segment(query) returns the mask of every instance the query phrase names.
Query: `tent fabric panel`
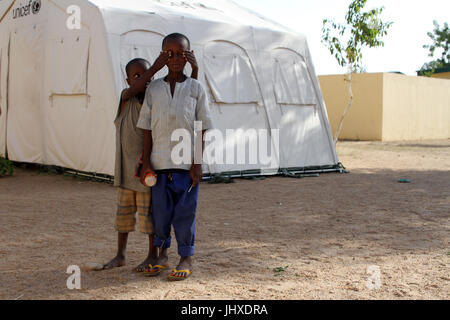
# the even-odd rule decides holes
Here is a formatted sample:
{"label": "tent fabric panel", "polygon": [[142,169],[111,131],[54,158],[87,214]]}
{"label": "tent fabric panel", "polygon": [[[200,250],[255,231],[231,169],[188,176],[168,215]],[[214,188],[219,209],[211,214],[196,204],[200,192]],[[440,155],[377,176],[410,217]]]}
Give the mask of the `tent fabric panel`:
{"label": "tent fabric panel", "polygon": [[307,44],[305,42],[304,54],[305,60],[308,70],[308,71],[311,76],[311,83],[313,87],[316,94],[318,104],[315,109],[318,110],[320,121],[324,134],[327,138],[324,147],[323,147],[329,157],[329,162],[336,166],[339,162],[338,156],[336,151],[336,147],[331,130],[324,99],[322,93],[319,83],[318,76],[317,78],[311,55]]}
{"label": "tent fabric panel", "polygon": [[[269,20],[251,11],[240,6],[232,1],[214,0],[189,1],[183,0],[160,0],[156,1],[142,0],[129,0],[125,1],[109,0],[90,0],[90,2],[96,5],[103,10],[107,11],[126,12],[133,13],[141,15],[140,19],[144,19],[151,20],[147,17],[154,15],[169,15],[188,18],[187,19],[205,20],[211,25],[218,22],[230,25],[243,25],[247,26],[251,25],[263,28],[269,28],[287,32],[291,30],[279,24]],[[127,21],[118,21],[113,25],[114,30],[119,30],[123,26],[125,29],[133,23],[134,18]],[[131,30],[136,28],[127,28]]]}
{"label": "tent fabric panel", "polygon": [[305,62],[301,61],[296,61],[294,68],[296,76],[297,82],[298,87],[300,91],[301,104],[306,105],[316,105],[317,103],[316,94]]}
{"label": "tent fabric panel", "polygon": [[7,107],[7,84],[8,60],[7,47],[1,47],[0,50],[0,156],[5,158],[6,154],[6,129]]}
{"label": "tent fabric panel", "polygon": [[22,27],[11,33],[10,54],[9,90],[8,99],[8,108],[7,143],[8,155],[11,160],[15,160],[27,162],[40,163],[44,162],[42,134],[41,100],[42,71],[43,51],[44,51],[42,25],[37,25],[36,27],[30,26]]}
{"label": "tent fabric panel", "polygon": [[73,36],[63,36],[57,39],[48,39],[47,43],[46,58],[46,75],[51,84],[49,89],[51,95],[56,94],[87,94],[87,73],[89,50],[89,44],[90,40],[88,35],[75,35]]}
{"label": "tent fabric panel", "polygon": [[[43,129],[44,133],[46,164],[56,165],[77,170],[112,175],[114,170],[115,127],[113,123],[117,109],[118,99],[116,95],[115,77],[112,66],[118,64],[120,69],[120,60],[112,62],[112,54],[109,50],[103,18],[99,10],[86,1],[77,0],[76,4],[82,8],[82,21],[81,30],[57,29],[47,34],[49,42],[53,39],[69,38],[76,42],[78,37],[84,41],[83,52],[88,48],[87,55],[75,62],[82,64],[86,63],[85,73],[82,78],[87,79],[85,93],[77,94],[54,94],[50,100],[52,82],[50,72],[51,68],[46,68],[47,72],[45,83],[45,95],[43,103],[46,124]],[[56,20],[64,23],[67,16],[64,10],[55,9],[53,12],[55,21],[51,20],[48,25],[53,27]],[[116,50],[119,55],[120,50]]]}
{"label": "tent fabric panel", "polygon": [[[329,147],[327,141],[328,137],[322,127],[319,114],[311,107],[302,107],[289,105],[281,106],[283,114],[281,122],[280,141],[283,141],[280,147],[281,159],[281,168],[318,166],[333,164],[330,156]],[[301,125],[297,124],[301,121]]]}
{"label": "tent fabric panel", "polygon": [[[264,108],[267,114],[268,120],[272,129],[279,129],[279,168],[314,166],[319,165],[335,165],[336,163],[329,145],[326,131],[320,117],[321,113],[320,105],[288,104],[281,104],[277,103],[274,90],[275,80],[275,66],[267,61],[274,61],[273,49],[269,49],[268,51],[256,52],[249,51],[249,55],[254,63],[259,82],[264,84],[262,88],[264,103]],[[322,154],[316,156],[315,151],[314,140],[302,138],[308,135],[307,131],[313,131],[321,137],[321,150]],[[291,53],[295,51],[300,52],[301,45],[303,45],[301,41],[293,42]],[[306,116],[310,114],[313,120],[313,125],[306,123]],[[275,42],[272,44],[275,48],[281,44]],[[303,59],[299,54],[295,54],[299,59]],[[316,158],[318,163],[310,165],[309,163],[314,163]],[[314,95],[318,96],[317,92],[314,89]],[[304,65],[309,66],[306,60]],[[306,158],[305,153],[310,154]]]}
{"label": "tent fabric panel", "polygon": [[277,103],[282,104],[313,105],[317,103],[313,86],[312,86],[310,77],[309,77],[306,65],[304,62],[296,60],[292,61],[286,60],[274,59],[274,65],[275,71],[274,90]]}
{"label": "tent fabric panel", "polygon": [[249,59],[240,55],[226,55],[214,54],[214,55],[204,55],[204,65],[206,78],[216,102],[221,103],[233,104],[246,103],[257,103],[260,99],[259,90],[257,84]]}
{"label": "tent fabric panel", "polygon": [[[279,166],[277,159],[268,164],[262,163],[258,153],[255,163],[249,163],[250,157],[249,153],[252,147],[259,148],[259,139],[260,130],[266,130],[270,132],[268,128],[265,113],[259,111],[257,106],[250,107],[246,104],[236,104],[221,108],[213,108],[212,114],[214,121],[215,128],[223,139],[223,149],[220,150],[223,156],[218,158],[223,160],[223,164],[218,163],[210,164],[209,169],[211,173],[216,173],[234,171],[242,171],[260,169],[268,170],[273,169],[272,162],[277,170]],[[242,164],[238,163],[237,159],[238,151],[238,145],[243,148],[248,163]],[[267,146],[269,155],[271,150],[275,147],[268,136]],[[226,158],[232,156],[233,163],[227,163]],[[205,143],[205,150],[209,144]]]}
{"label": "tent fabric panel", "polygon": [[276,98],[277,103],[284,104],[300,104],[300,96],[298,91],[296,75],[293,69],[293,64],[289,67],[287,63],[282,64],[279,60],[275,60],[275,69],[274,90]]}
{"label": "tent fabric panel", "polygon": [[143,30],[166,35],[170,33],[170,26],[167,20],[157,14],[135,10],[123,10],[112,8],[101,8],[101,13],[103,17],[107,33],[121,36],[133,30]]}
{"label": "tent fabric panel", "polygon": [[47,111],[48,122],[51,128],[46,134],[48,159],[49,163],[60,164],[65,167],[72,168],[86,168],[90,153],[89,151],[95,136],[90,137],[86,134],[89,130],[89,126],[96,125],[96,121],[92,121],[90,113],[87,108],[87,96],[79,95],[70,96],[58,95],[52,98],[52,107]]}
{"label": "tent fabric panel", "polygon": [[2,18],[6,13],[8,9],[14,1],[15,0],[4,0],[0,2],[0,18]]}
{"label": "tent fabric panel", "polygon": [[[294,63],[298,65],[295,75],[303,73],[308,84],[308,88],[306,96],[314,98],[312,101],[303,101],[299,104],[286,103],[286,104],[275,102],[277,112],[272,109],[271,117],[278,119],[281,128],[286,126],[286,111],[291,109],[300,114],[302,108],[314,113],[314,117],[316,117],[321,129],[320,133],[323,145],[320,146],[322,153],[319,157],[321,158],[321,165],[337,165],[338,159],[332,137],[327,116],[324,101],[320,89],[317,78],[306,41],[300,38],[297,42],[292,41],[291,43],[286,42],[274,47],[271,51],[272,60],[287,61],[292,65]],[[290,152],[289,147],[283,147],[280,156],[283,159],[280,167],[301,167],[306,166],[299,160],[302,164],[293,166],[286,161],[289,159],[288,153]],[[311,145],[312,150],[317,146]],[[298,117],[297,121],[304,121]],[[287,136],[281,134],[282,138]]]}
{"label": "tent fabric panel", "polygon": [[73,168],[81,171],[111,174],[114,172],[114,127],[108,122],[104,120],[109,118],[105,110],[94,106],[99,102],[82,95],[74,95],[72,96],[55,96],[52,107],[47,111],[48,122],[51,129],[46,131],[47,151],[47,163],[54,164],[69,168]]}

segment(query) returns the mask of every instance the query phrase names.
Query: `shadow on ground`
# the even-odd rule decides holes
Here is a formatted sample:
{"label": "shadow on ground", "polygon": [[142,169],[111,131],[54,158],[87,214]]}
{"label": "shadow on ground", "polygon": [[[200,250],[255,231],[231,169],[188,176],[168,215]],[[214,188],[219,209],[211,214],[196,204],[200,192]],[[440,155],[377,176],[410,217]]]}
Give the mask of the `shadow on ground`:
{"label": "shadow on ground", "polygon": [[[237,180],[234,184],[202,184],[198,211],[195,271],[190,281],[192,286],[211,286],[211,290],[219,290],[218,282],[238,283],[244,279],[264,283],[268,275],[274,276],[273,268],[286,265],[297,265],[297,274],[310,264],[331,263],[352,259],[390,258],[404,253],[423,254],[446,250],[449,242],[450,194],[450,173],[446,171],[403,171],[360,169],[348,174],[325,174],[317,178],[296,179],[275,177],[260,181]],[[65,298],[87,299],[127,297],[126,293],[161,288],[161,299],[177,288],[176,284],[168,283],[165,278],[149,279],[130,271],[146,254],[145,237],[136,233],[129,237],[129,266],[115,270],[98,272],[82,272],[82,290],[70,292],[66,286],[68,265],[82,265],[94,261],[104,262],[114,256],[116,241],[113,226],[115,207],[115,189],[109,185],[76,181],[68,177],[34,174],[27,171],[19,171],[16,176],[0,180],[0,192],[2,222],[0,237],[0,299],[32,299]],[[175,249],[172,249],[171,264],[176,265]],[[412,183],[397,183],[400,178],[408,178]]]}

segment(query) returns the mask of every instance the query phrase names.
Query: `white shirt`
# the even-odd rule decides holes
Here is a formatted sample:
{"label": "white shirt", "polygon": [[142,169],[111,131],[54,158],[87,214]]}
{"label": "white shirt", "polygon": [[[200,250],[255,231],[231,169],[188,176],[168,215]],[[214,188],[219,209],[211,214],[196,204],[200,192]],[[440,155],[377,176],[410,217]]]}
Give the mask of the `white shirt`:
{"label": "white shirt", "polygon": [[[174,94],[172,97],[169,83],[160,78],[151,82],[147,88],[137,127],[146,130],[151,130],[153,142],[150,161],[155,170],[172,169],[182,169],[189,170],[193,161],[194,147],[194,121],[202,121],[202,130],[207,130],[213,128],[206,91],[200,82],[191,78],[187,78],[183,83],[176,83]],[[191,146],[191,155],[189,163],[184,162],[180,164],[172,162],[171,154],[174,147],[180,143],[180,141],[171,141],[172,133],[177,129],[185,129],[190,134]]]}

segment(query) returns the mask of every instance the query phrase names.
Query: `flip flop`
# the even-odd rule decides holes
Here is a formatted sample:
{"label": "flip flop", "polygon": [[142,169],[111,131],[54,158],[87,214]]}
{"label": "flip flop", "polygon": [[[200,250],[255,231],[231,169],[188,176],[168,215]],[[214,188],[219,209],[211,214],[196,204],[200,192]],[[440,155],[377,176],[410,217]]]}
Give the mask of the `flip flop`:
{"label": "flip flop", "polygon": [[[171,274],[168,276],[168,280],[171,281],[179,281],[187,279],[190,276],[192,272],[191,270],[177,270],[176,268],[174,269],[173,269]],[[185,273],[185,275],[183,276],[176,276],[177,273]]]}
{"label": "flip flop", "polygon": [[145,276],[152,277],[157,276],[164,270],[170,267],[169,266],[168,264],[166,265],[153,265],[155,266],[149,265],[150,269],[147,269],[145,266],[143,273]]}

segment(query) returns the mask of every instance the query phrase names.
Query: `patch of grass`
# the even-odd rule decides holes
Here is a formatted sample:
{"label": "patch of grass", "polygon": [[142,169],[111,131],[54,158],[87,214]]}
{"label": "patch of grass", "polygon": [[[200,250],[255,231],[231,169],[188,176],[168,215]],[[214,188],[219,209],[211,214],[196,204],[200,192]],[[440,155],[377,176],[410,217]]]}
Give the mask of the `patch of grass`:
{"label": "patch of grass", "polygon": [[273,268],[274,276],[279,276],[283,274],[288,268],[290,266],[287,266],[283,267],[279,267]]}
{"label": "patch of grass", "polygon": [[6,176],[7,175],[12,176],[13,174],[13,164],[10,160],[0,157],[0,177]]}

